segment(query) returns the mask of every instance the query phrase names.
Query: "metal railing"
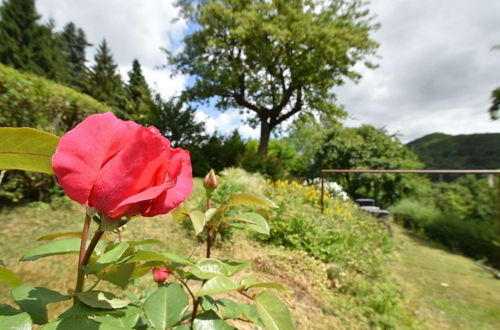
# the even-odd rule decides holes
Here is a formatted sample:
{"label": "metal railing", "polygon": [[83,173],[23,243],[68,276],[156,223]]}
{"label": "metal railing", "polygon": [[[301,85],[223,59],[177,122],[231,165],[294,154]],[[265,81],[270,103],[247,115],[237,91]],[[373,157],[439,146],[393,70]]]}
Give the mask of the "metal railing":
{"label": "metal railing", "polygon": [[321,214],[324,210],[324,174],[331,173],[376,173],[383,174],[387,173],[400,174],[488,174],[498,176],[497,180],[499,200],[499,217],[500,215],[500,170],[483,169],[475,170],[443,170],[439,169],[433,170],[404,170],[406,169],[392,170],[368,169],[323,169],[320,171],[321,187],[321,199],[320,203],[321,207]]}

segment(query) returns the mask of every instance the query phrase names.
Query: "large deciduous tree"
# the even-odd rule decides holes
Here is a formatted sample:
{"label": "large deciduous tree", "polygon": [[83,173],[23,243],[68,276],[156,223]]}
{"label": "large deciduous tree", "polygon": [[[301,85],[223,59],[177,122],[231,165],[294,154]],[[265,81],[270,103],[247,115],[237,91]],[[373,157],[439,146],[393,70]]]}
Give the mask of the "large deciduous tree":
{"label": "large deciduous tree", "polygon": [[185,18],[198,28],[184,39],[185,47],[178,54],[168,53],[169,61],[178,73],[194,76],[194,83],[184,92],[187,99],[194,102],[207,101],[215,98],[217,107],[222,110],[231,108],[254,114],[246,120],[254,127],[260,124],[260,134],[259,155],[267,154],[270,133],[279,125],[304,109],[315,111],[335,113],[339,115],[344,113],[334,103],[333,87],[340,85],[347,79],[358,80],[360,75],[353,66],[375,52],[378,44],[370,38],[370,32],[376,27],[362,0],[268,0],[179,0],[178,4]]}

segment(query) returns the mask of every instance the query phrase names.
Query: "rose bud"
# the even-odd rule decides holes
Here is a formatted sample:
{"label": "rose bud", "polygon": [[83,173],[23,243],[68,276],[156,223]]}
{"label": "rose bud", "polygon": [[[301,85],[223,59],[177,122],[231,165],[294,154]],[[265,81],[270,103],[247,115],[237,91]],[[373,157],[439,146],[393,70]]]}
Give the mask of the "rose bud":
{"label": "rose bud", "polygon": [[205,188],[210,188],[214,189],[218,186],[218,182],[214,171],[212,168],[209,173],[206,176],[203,182]]}
{"label": "rose bud", "polygon": [[124,121],[115,117],[111,112],[89,116],[74,128],[62,136],[52,159],[53,169],[61,186],[70,198],[113,219],[140,214],[147,217],[164,214],[177,207],[191,194],[193,185],[192,170],[189,152],[180,148],[171,148],[169,140],[162,136],[156,127],[145,127],[131,121]]}
{"label": "rose bud", "polygon": [[152,269],[154,280],[159,283],[162,283],[166,281],[171,274],[171,272],[169,268],[165,266],[164,266],[160,268],[154,268]]}

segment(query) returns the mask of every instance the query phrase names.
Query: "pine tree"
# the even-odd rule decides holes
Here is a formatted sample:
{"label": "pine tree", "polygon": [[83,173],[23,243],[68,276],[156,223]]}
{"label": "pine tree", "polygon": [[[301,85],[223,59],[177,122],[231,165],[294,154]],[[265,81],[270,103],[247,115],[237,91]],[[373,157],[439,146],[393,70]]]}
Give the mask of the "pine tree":
{"label": "pine tree", "polygon": [[0,8],[0,61],[21,70],[31,72],[40,73],[40,68],[34,63],[33,54],[33,46],[37,37],[39,26],[37,22],[40,18],[35,8],[34,0],[5,0]]}
{"label": "pine tree", "polygon": [[68,70],[70,74],[69,85],[78,89],[83,90],[84,88],[84,84],[88,71],[86,65],[86,48],[92,45],[87,41],[85,33],[83,29],[77,27],[73,22],[69,22],[64,27],[62,32],[57,36],[62,46],[65,58],[68,63]]}
{"label": "pine tree", "polygon": [[90,68],[88,86],[86,86],[87,92],[96,99],[113,107],[115,111],[118,115],[123,117],[123,109],[125,105],[125,96],[123,83],[119,74],[118,66],[115,62],[105,39],[104,39],[99,45],[94,58],[95,64]]}
{"label": "pine tree", "polygon": [[152,100],[151,91],[142,72],[141,66],[138,60],[134,58],[132,66],[132,70],[128,72],[129,80],[126,87],[127,104],[125,110],[130,119],[143,124],[151,124],[153,114],[152,109],[154,105]]}

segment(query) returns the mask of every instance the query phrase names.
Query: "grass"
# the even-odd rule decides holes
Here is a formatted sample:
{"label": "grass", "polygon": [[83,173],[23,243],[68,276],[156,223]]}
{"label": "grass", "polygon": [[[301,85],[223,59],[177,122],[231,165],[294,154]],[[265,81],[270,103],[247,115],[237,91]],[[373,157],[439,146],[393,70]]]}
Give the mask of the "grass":
{"label": "grass", "polygon": [[500,281],[469,259],[460,255],[452,254],[438,244],[417,235],[398,226],[395,227],[396,250],[391,268],[395,279],[401,284],[405,292],[406,309],[410,311],[417,319],[423,328],[430,329],[500,329]]}
{"label": "grass", "polygon": [[[498,308],[500,301],[493,293],[500,292],[500,282],[492,279],[487,273],[467,259],[449,253],[396,227],[396,253],[375,256],[365,248],[380,249],[377,244],[363,245],[359,235],[370,241],[376,239],[376,235],[367,235],[365,229],[375,230],[372,223],[366,224],[366,218],[358,219],[345,212],[352,209],[337,205],[329,219],[337,222],[334,228],[339,237],[345,237],[336,248],[342,255],[329,261],[322,261],[299,249],[270,245],[243,234],[233,234],[216,246],[213,254],[216,259],[253,260],[252,266],[242,275],[260,280],[285,284],[290,289],[280,295],[290,307],[298,329],[333,329],[404,328],[491,328],[500,323]],[[56,256],[31,262],[17,263],[23,253],[41,243],[36,241],[38,237],[56,232],[81,231],[84,213],[80,206],[64,198],[51,204],[35,203],[0,212],[0,257],[26,284],[45,287],[65,293],[74,287],[77,255]],[[165,250],[179,254],[202,258],[204,250],[203,244],[192,237],[190,225],[176,224],[167,215],[153,218],[137,218],[130,222],[122,234],[124,240],[158,238],[167,244]],[[226,175],[232,184],[220,187],[228,193],[235,189],[275,195],[278,199],[277,191],[269,192],[271,186],[259,177],[251,177],[232,169]],[[187,203],[195,208],[203,204],[203,190],[200,179],[195,179],[195,191]],[[151,277],[132,285],[136,293],[155,288]],[[69,302],[49,304],[49,317],[53,318],[69,306]],[[8,287],[0,282],[0,301],[11,303]],[[305,212],[316,212],[313,204],[294,205]],[[240,329],[254,329],[245,324],[234,324]],[[393,261],[388,269],[386,261],[389,257]],[[234,294],[230,298],[240,300],[241,296]],[[298,194],[301,188],[288,192]],[[294,201],[300,204],[298,196]],[[295,211],[285,215],[294,215]]]}

